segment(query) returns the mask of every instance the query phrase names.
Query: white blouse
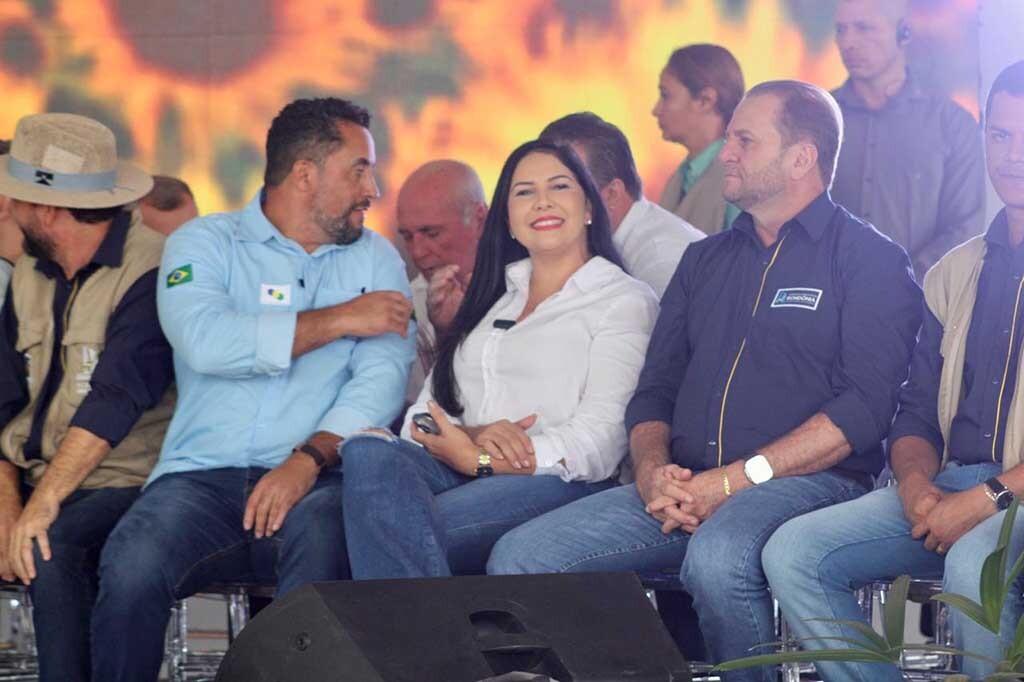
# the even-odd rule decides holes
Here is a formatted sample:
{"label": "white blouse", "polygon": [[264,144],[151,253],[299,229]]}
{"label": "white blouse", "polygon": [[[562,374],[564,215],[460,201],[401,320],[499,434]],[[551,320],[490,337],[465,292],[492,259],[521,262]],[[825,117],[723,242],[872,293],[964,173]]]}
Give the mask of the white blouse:
{"label": "white blouse", "polygon": [[[651,288],[603,258],[593,257],[575,272],[560,291],[543,301],[527,318],[507,329],[495,328],[495,320],[516,321],[527,303],[532,264],[528,258],[506,266],[507,291],[466,338],[454,357],[454,370],[464,410],[461,420],[449,417],[454,423],[475,426],[506,419],[515,421],[535,413],[538,419],[527,432],[532,439],[537,463],[536,474],[560,476],[563,480],[603,481],[613,475],[627,451],[628,441],[624,425],[625,407],[634,393],[658,310],[658,300]],[[411,415],[426,411],[426,402],[432,399],[432,377],[428,377],[417,401],[407,412],[401,435],[409,439]]]}

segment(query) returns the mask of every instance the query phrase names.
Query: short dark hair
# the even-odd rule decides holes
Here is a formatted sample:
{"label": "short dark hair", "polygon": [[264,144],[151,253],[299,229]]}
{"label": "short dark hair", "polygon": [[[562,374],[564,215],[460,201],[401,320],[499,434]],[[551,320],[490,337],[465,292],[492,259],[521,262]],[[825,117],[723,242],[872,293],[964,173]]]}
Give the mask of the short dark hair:
{"label": "short dark hair", "polygon": [[9,154],[11,145],[11,140],[5,139],[0,139],[0,155],[5,154]]}
{"label": "short dark hair", "polygon": [[598,187],[602,188],[617,178],[622,181],[628,194],[636,201],[642,195],[642,183],[627,139],[620,129],[591,112],[580,112],[565,116],[547,125],[541,133],[539,139],[560,144],[580,144],[586,152],[586,164]]}
{"label": "short dark hair", "polygon": [[454,367],[455,353],[472,330],[480,323],[491,308],[507,291],[505,273],[507,264],[529,257],[527,249],[512,237],[509,216],[509,200],[514,172],[524,157],[535,152],[550,154],[559,160],[575,176],[591,209],[591,223],[587,228],[587,249],[592,256],[601,256],[626,271],[613,241],[610,220],[595,182],[580,158],[571,147],[542,140],[525,142],[511,153],[501,171],[486,218],[477,250],[473,274],[461,304],[445,334],[439,339],[437,355],[432,374],[432,393],[435,399],[448,414],[461,416],[464,411]]}
{"label": "short dark hair", "polygon": [[809,141],[817,149],[819,174],[826,188],[830,188],[835,174],[837,160],[843,137],[843,117],[837,102],[828,92],[816,86],[797,80],[777,80],[762,83],[755,86],[747,93],[747,97],[762,95],[774,95],[780,99],[780,107],[776,127],[782,138],[783,145],[788,146],[802,140]]}
{"label": "short dark hair", "polygon": [[734,111],[744,94],[745,86],[742,71],[738,62],[728,49],[714,44],[693,44],[675,50],[670,56],[665,68],[674,78],[684,85],[693,97],[698,97],[701,91],[708,87],[712,88],[717,94],[716,109],[727,126],[731,119]]}
{"label": "short dark hair", "polygon": [[89,224],[99,224],[113,220],[119,216],[125,209],[125,205],[113,206],[115,207],[87,209],[77,208],[69,208],[67,209],[75,220],[80,223]]}
{"label": "short dark hair", "polygon": [[140,201],[160,211],[173,211],[181,207],[187,199],[194,199],[191,189],[183,180],[171,176],[155,175],[153,189]]}
{"label": "short dark hair", "polygon": [[274,119],[268,132],[266,143],[266,156],[267,160],[264,181],[266,186],[277,186],[287,177],[296,161],[307,160],[320,164],[342,144],[342,138],[337,128],[338,121],[346,121],[365,128],[370,126],[370,114],[366,109],[350,101],[329,97],[330,98],[298,99],[285,106]]}
{"label": "short dark hair", "polygon": [[1004,92],[1017,97],[1024,97],[1024,60],[1020,60],[1008,66],[999,73],[992,85],[987,98],[985,108],[985,117],[988,117],[995,95],[999,93]]}

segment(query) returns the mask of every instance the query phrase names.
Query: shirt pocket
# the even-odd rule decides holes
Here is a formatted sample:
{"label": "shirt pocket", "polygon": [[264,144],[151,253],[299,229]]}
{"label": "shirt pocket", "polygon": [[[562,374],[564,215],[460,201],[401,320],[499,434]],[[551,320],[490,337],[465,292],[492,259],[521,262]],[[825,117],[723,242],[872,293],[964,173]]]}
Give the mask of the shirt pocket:
{"label": "shirt pocket", "polygon": [[315,293],[313,298],[312,307],[316,309],[328,307],[348,302],[366,293],[365,288],[358,289],[354,288],[328,287],[320,287]]}
{"label": "shirt pocket", "polygon": [[47,363],[47,357],[50,352],[49,344],[45,343],[48,339],[48,325],[27,321],[21,323],[19,328],[16,349],[23,357],[25,365],[25,379],[32,399],[36,397],[44,379],[44,371]]}
{"label": "shirt pocket", "polygon": [[61,358],[55,360],[63,362],[64,376],[64,384],[63,395],[70,405],[77,408],[91,390],[91,382],[105,345],[105,324],[96,324],[69,330],[62,339]]}

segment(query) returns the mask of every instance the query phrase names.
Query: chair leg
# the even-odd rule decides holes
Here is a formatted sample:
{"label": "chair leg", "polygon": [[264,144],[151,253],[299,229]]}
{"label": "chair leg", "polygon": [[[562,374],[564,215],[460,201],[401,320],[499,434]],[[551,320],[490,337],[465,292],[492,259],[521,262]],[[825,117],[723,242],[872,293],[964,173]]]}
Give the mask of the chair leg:
{"label": "chair leg", "polygon": [[167,644],[165,658],[168,668],[168,674],[170,682],[186,682],[186,676],[185,667],[187,663],[188,649],[187,604],[186,600],[175,601],[171,611],[171,616],[167,636]]}
{"label": "chair leg", "polygon": [[249,596],[244,590],[228,594],[227,610],[228,620],[228,643],[231,644],[248,623],[250,614],[249,607]]}
{"label": "chair leg", "polygon": [[[791,641],[791,637],[788,625],[785,620],[781,611],[781,607],[776,599],[773,599],[773,612],[777,641],[782,642],[781,651],[793,651],[799,649],[798,645]],[[801,668],[799,663],[785,663],[780,666],[779,674],[781,682],[800,682],[800,678]]]}

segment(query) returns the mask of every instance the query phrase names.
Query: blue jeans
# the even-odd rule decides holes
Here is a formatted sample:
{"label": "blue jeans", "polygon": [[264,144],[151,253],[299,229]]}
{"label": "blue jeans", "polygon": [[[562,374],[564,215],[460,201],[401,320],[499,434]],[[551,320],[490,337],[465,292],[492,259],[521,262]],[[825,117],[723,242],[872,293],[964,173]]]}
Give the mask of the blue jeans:
{"label": "blue jeans", "polygon": [[[771,586],[796,636],[858,637],[852,628],[807,619],[824,618],[866,622],[853,591],[874,581],[909,574],[918,578],[940,578],[945,573],[943,590],[958,593],[978,601],[981,568],[986,557],[994,550],[1005,512],[994,515],[967,533],[951,547],[945,558],[924,548],[923,540],[913,540],[896,487],[882,488],[851,502],[794,519],[778,530],[764,549],[763,562]],[[1003,611],[1003,642],[953,609],[952,622],[957,646],[1000,660],[1003,646],[1011,640],[1022,607],[1019,588],[1013,591]],[[902,678],[895,665],[825,662],[816,665],[827,682],[898,682]],[[969,489],[1001,472],[1000,466],[992,464],[950,466],[934,479],[938,488],[952,492]],[[1009,566],[1024,548],[1024,524],[1018,521],[1013,532]],[[982,679],[992,668],[967,657],[962,664],[970,679]],[[805,648],[842,648],[841,642],[806,642]]]}
{"label": "blue jeans", "polygon": [[99,570],[100,587],[92,622],[93,680],[133,682],[156,681],[162,660],[164,637],[173,601],[192,595],[210,583],[222,581],[277,582],[278,596],[308,582],[341,579],[348,575],[341,515],[341,471],[323,471],[311,491],[290,510],[280,530],[273,537],[256,540],[252,531],[243,530],[243,512],[250,493],[267,468],[226,468],[164,475],[149,485],[113,531],[102,553]]}
{"label": "blue jeans", "polygon": [[[866,491],[863,486],[839,475],[829,472],[777,479],[736,494],[725,503],[691,535],[679,530],[663,535],[660,522],[648,514],[634,484],[616,488],[546,514],[506,534],[493,549],[487,571],[493,574],[551,573],[590,571],[646,571],[681,565],[680,578],[684,589],[691,594],[712,661],[721,662],[749,655],[750,647],[775,640],[772,599],[760,563],[761,549],[773,531],[789,519],[812,510],[854,498]],[[775,671],[764,667],[725,674],[726,680],[775,680]]]}
{"label": "blue jeans", "polygon": [[51,561],[43,561],[36,543],[33,550],[37,576],[30,586],[39,660],[40,682],[89,682],[91,669],[89,636],[91,614],[97,591],[97,569],[101,548],[114,526],[139,495],[139,487],[121,488],[81,489],[74,492],[63,502],[58,517],[47,531],[52,553]]}
{"label": "blue jeans", "polygon": [[345,524],[352,575],[354,579],[427,577],[482,572],[493,544],[507,531],[550,510],[609,487],[611,483],[565,482],[555,476],[499,475],[479,479],[462,475],[433,457],[419,445],[408,441],[389,442],[372,437],[347,442],[343,452],[345,476],[343,502]]}

